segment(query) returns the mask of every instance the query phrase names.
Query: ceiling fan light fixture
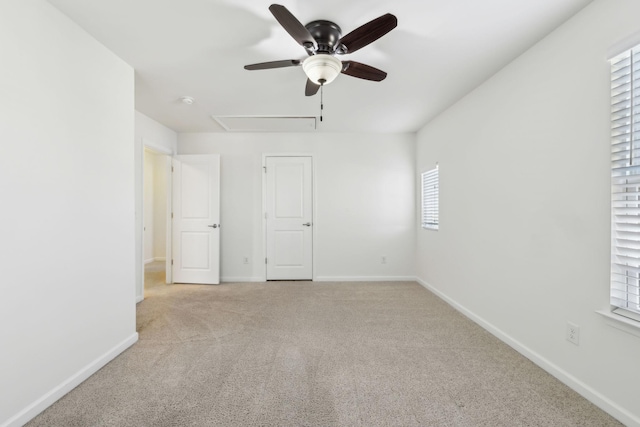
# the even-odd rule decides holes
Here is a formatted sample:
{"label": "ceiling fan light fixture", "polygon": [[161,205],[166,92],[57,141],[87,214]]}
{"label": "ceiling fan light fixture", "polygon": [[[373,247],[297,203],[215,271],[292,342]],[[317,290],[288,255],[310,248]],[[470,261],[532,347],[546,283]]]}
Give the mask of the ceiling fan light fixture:
{"label": "ceiling fan light fixture", "polygon": [[316,54],[305,59],[302,65],[304,71],[308,78],[314,83],[319,85],[322,80],[324,84],[329,84],[342,72],[342,63],[339,59],[327,54]]}

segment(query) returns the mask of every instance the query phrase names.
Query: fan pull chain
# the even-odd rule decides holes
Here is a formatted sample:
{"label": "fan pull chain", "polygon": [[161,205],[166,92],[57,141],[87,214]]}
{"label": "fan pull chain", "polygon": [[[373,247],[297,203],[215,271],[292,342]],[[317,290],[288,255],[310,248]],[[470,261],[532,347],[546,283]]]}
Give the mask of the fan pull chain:
{"label": "fan pull chain", "polygon": [[323,89],[324,85],[322,84],[320,89],[321,93],[320,115],[320,120],[322,123],[323,119]]}

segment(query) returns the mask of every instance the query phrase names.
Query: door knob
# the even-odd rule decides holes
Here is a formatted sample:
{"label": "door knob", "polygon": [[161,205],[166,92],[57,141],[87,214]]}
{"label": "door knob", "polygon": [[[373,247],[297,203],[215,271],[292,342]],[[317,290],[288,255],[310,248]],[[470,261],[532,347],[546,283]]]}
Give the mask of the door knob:
{"label": "door knob", "polygon": [[208,227],[217,228],[219,227],[219,224],[215,224],[211,225],[208,225]]}
{"label": "door knob", "polygon": [[312,225],[310,224],[312,223],[308,222],[301,225],[309,227]]}

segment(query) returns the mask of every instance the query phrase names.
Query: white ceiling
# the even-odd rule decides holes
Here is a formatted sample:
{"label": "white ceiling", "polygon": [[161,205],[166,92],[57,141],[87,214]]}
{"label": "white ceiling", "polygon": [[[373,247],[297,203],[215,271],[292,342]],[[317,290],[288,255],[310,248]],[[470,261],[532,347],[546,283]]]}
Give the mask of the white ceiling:
{"label": "white ceiling", "polygon": [[[268,10],[271,1],[259,0],[48,0],[136,70],[136,109],[178,132],[227,132],[210,116],[319,116],[320,96],[304,97],[306,77],[301,67],[254,71],[243,70],[245,64],[284,59],[305,59],[305,52],[276,21]],[[389,11],[398,17],[398,27],[374,43],[352,54],[340,57],[368,64],[388,72],[387,80],[377,83],[342,75],[324,89],[324,121],[318,124],[318,131],[343,132],[413,132],[488,78],[593,0],[325,0],[321,1],[279,0],[304,24],[317,19],[331,20],[341,26],[344,34]],[[195,103],[189,107],[178,100],[185,95],[195,98]]]}

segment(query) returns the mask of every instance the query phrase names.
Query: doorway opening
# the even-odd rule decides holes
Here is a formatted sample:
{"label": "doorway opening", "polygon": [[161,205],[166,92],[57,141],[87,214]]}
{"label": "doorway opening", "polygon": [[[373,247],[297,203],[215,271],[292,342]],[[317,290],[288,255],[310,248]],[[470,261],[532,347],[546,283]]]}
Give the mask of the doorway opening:
{"label": "doorway opening", "polygon": [[169,190],[170,186],[170,156],[145,146],[143,152],[143,236],[142,241],[143,263],[143,296],[152,288],[164,285],[171,282],[170,263],[170,206],[171,200]]}

